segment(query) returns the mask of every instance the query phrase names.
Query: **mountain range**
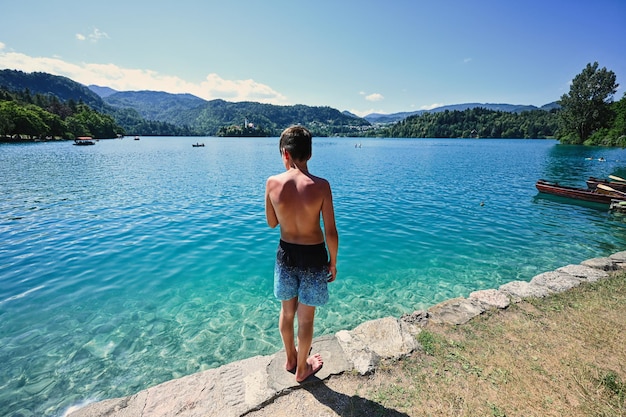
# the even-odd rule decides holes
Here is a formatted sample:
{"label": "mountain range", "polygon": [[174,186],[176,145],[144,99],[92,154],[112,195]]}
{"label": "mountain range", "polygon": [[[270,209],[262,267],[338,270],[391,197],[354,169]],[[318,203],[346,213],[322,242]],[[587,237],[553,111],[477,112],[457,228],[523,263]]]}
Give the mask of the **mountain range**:
{"label": "mountain range", "polygon": [[541,110],[549,111],[560,107],[555,101],[539,107],[532,105],[499,104],[487,103],[468,103],[442,106],[427,110],[422,110],[411,112],[402,112],[390,114],[371,113],[363,117],[373,124],[384,124],[395,123],[414,115],[418,115],[426,113],[435,113],[447,111],[462,111],[475,108],[483,108],[490,110],[514,113],[520,113],[524,111]]}
{"label": "mountain range", "polygon": [[354,135],[382,124],[392,124],[414,115],[457,110],[461,111],[478,107],[497,111],[518,113],[528,110],[549,110],[559,106],[555,102],[539,107],[524,105],[477,103],[468,103],[444,106],[428,110],[387,114],[374,113],[361,117],[326,106],[313,106],[299,105],[283,106],[250,102],[229,102],[219,99],[207,101],[191,94],[176,94],[154,91],[117,91],[109,87],[93,85],[86,86],[68,78],[39,72],[29,73],[13,70],[0,70],[0,88],[12,91],[27,91],[31,94],[53,95],[63,101],[83,102],[96,110],[112,115],[131,134],[144,132],[136,132],[137,126],[146,126],[146,121],[153,121],[163,125],[171,125],[173,129],[184,129],[185,133],[201,135],[215,135],[220,129],[235,125],[243,126],[247,121],[252,125],[261,126],[267,134],[276,135],[286,127],[293,124],[302,124],[308,126],[315,135]]}
{"label": "mountain range", "polygon": [[[129,107],[137,110],[145,117],[152,120],[161,120],[173,123],[177,122],[175,114],[181,111],[190,111],[208,102],[190,94],[177,94],[149,91],[133,91],[119,92],[109,88],[89,84],[89,89],[102,97],[105,102],[116,107]],[[410,112],[401,112],[389,114],[371,113],[361,118],[372,124],[386,124],[395,123],[411,116],[427,113],[434,113],[448,111],[462,111],[474,108],[484,108],[490,110],[515,113],[519,113],[538,109],[548,111],[559,107],[555,101],[539,107],[532,105],[499,104],[487,103],[467,103],[442,106],[427,110],[422,110]],[[361,117],[347,111],[342,111],[345,116],[355,119],[360,119]],[[232,103],[234,107],[245,106],[251,102],[243,102],[241,103]],[[217,102],[223,105],[228,102],[221,100],[212,100],[207,103]]]}

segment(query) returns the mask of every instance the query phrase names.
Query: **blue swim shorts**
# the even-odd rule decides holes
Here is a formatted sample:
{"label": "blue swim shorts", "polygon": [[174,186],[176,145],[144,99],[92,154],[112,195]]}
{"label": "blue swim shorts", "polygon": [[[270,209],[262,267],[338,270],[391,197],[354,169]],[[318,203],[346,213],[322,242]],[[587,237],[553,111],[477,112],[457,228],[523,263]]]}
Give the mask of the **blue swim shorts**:
{"label": "blue swim shorts", "polygon": [[311,306],[322,306],[328,302],[327,282],[329,277],[328,264],[328,256],[324,243],[313,245],[301,245],[285,242],[281,240],[278,248],[274,273],[274,294],[278,300],[289,300],[297,296],[299,302]]}

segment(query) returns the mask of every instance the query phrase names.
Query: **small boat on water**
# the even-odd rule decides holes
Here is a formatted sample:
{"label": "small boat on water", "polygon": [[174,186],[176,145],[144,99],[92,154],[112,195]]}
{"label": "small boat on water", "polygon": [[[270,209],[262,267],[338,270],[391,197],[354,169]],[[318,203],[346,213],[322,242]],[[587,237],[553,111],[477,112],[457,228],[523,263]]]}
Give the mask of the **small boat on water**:
{"label": "small boat on water", "polygon": [[134,139],[135,140],[140,140],[140,137],[139,136],[135,136]]}
{"label": "small boat on water", "polygon": [[610,187],[616,190],[621,191],[626,191],[626,182],[614,181],[609,180],[600,178],[593,177],[589,177],[589,178],[586,182],[589,189],[593,190],[597,189],[598,184],[602,184]]}
{"label": "small boat on water", "polygon": [[537,181],[536,186],[539,192],[558,196],[602,204],[610,205],[612,200],[622,200],[626,199],[626,195],[600,188],[590,189],[579,188],[561,185],[557,183],[549,182],[541,179]]}
{"label": "small boat on water", "polygon": [[205,146],[204,143],[195,143],[197,144],[192,144],[193,147],[203,147]]}
{"label": "small boat on water", "polygon": [[77,137],[74,141],[74,143],[72,144],[79,146],[84,146],[95,145],[95,142],[94,142],[92,137]]}

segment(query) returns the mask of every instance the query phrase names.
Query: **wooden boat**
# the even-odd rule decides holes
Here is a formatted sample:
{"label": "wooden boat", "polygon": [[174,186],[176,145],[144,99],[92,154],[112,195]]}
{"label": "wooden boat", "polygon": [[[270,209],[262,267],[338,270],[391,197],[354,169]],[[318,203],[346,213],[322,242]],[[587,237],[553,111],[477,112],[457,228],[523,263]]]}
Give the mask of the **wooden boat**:
{"label": "wooden boat", "polygon": [[95,145],[95,142],[94,142],[92,137],[79,137],[74,140],[74,145],[81,146]]}
{"label": "wooden boat", "polygon": [[593,190],[573,187],[561,185],[557,183],[552,183],[541,179],[537,181],[536,186],[539,192],[558,196],[591,202],[610,205],[612,199],[622,200],[626,199],[626,195],[604,190],[597,188]]}
{"label": "wooden boat", "polygon": [[597,189],[598,184],[603,184],[609,186],[614,189],[620,191],[626,191],[626,183],[617,181],[610,181],[610,180],[593,177],[589,177],[589,178],[586,182],[589,189],[593,190]]}

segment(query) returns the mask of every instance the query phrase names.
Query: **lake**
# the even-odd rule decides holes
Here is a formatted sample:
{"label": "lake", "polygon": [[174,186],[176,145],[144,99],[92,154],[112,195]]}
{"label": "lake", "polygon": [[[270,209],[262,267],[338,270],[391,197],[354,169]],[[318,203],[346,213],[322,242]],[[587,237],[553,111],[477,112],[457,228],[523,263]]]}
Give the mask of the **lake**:
{"label": "lake", "polygon": [[[277,327],[279,304],[272,295],[273,263],[280,230],[267,227],[264,212],[264,187],[267,176],[283,171],[276,138],[144,138],[100,141],[94,146],[72,146],[71,141],[0,145],[0,414],[15,416],[60,416],[71,404],[129,395],[155,384],[255,355],[270,355],[282,347]],[[626,149],[563,146],[550,140],[398,139],[314,138],[310,171],[331,181],[340,241],[337,281],[330,285],[330,303],[318,309],[315,337],[353,328],[364,321],[389,316],[397,317],[479,289],[495,288],[514,280],[530,280],[533,276],[572,263],[625,250],[626,224],[622,216],[608,212],[607,207],[539,195],[533,184],[540,178],[583,187],[588,177],[626,176]],[[206,147],[191,147],[199,140]]]}

